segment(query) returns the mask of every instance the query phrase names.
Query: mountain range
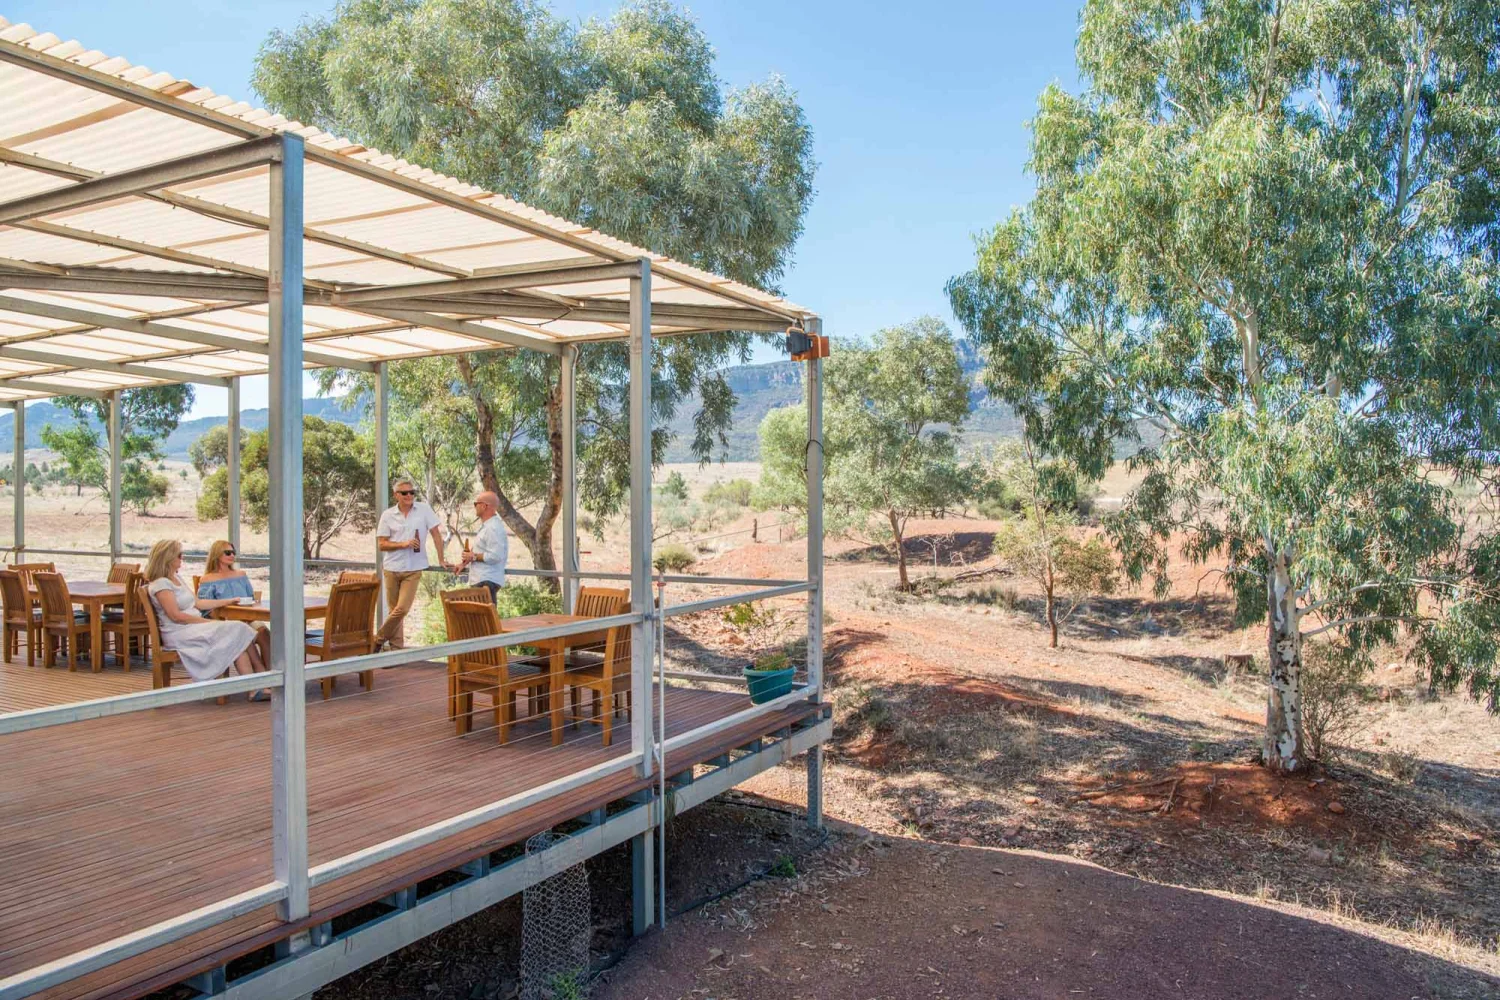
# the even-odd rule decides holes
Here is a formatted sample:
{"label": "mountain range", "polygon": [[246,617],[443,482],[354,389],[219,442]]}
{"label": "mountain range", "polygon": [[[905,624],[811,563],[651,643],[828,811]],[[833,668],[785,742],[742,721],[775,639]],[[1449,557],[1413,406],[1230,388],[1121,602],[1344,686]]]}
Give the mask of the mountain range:
{"label": "mountain range", "polygon": [[[802,364],[789,361],[739,366],[726,370],[726,378],[737,399],[724,457],[727,461],[755,461],[758,456],[758,428],[765,415],[774,408],[796,404],[802,400]],[[973,445],[1018,435],[1020,426],[1008,407],[990,398],[978,378],[982,363],[969,342],[959,340],[960,362],[973,387],[971,391],[972,414],[964,432],[964,442]],[[674,435],[666,456],[669,463],[694,461],[691,448],[693,418],[700,401],[695,397],[686,400],[668,426]],[[76,419],[70,412],[51,402],[41,401],[27,405],[26,448],[41,448],[41,430],[46,424],[71,425]],[[209,416],[183,422],[164,442],[164,451],[172,458],[186,459],[191,444],[214,427],[226,423],[225,416]],[[304,413],[355,425],[365,418],[367,407],[344,408],[339,398],[314,397],[303,400]],[[242,410],[241,423],[246,430],[260,430],[267,426],[269,410],[263,408]],[[9,411],[0,411],[0,451],[11,440],[14,415]],[[105,428],[91,417],[88,422],[102,435]]]}

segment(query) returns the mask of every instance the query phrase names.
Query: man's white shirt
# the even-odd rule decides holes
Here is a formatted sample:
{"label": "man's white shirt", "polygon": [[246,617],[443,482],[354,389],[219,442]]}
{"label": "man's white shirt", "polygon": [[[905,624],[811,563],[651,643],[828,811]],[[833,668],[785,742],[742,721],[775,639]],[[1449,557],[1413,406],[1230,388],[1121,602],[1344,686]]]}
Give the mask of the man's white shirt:
{"label": "man's white shirt", "polygon": [[488,581],[502,587],[505,581],[505,568],[508,556],[508,542],[502,518],[496,514],[483,522],[471,541],[471,548],[476,556],[484,556],[481,562],[477,557],[469,566],[468,581],[471,586]]}
{"label": "man's white shirt", "polygon": [[427,502],[415,501],[409,513],[403,515],[398,506],[392,506],[382,514],[377,527],[377,536],[399,542],[410,542],[414,537],[422,542],[417,552],[407,548],[384,552],[383,569],[393,572],[407,572],[425,570],[429,565],[427,554],[427,537],[432,528],[440,526],[441,522],[431,506]]}

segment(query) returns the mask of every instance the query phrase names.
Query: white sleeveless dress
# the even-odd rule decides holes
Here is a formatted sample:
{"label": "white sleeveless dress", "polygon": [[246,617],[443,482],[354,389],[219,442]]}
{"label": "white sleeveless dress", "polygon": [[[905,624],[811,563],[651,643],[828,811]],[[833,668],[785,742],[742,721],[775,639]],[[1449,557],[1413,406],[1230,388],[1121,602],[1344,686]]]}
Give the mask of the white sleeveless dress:
{"label": "white sleeveless dress", "polygon": [[[238,656],[255,641],[255,631],[250,625],[239,621],[204,620],[188,624],[177,623],[163,612],[158,612],[158,623],[163,645],[179,654],[183,665],[194,680],[201,681],[217,678],[225,674]],[[173,600],[177,611],[194,613],[195,594],[189,585],[174,582],[169,578],[161,578],[149,583],[148,591],[159,607],[164,607]]]}

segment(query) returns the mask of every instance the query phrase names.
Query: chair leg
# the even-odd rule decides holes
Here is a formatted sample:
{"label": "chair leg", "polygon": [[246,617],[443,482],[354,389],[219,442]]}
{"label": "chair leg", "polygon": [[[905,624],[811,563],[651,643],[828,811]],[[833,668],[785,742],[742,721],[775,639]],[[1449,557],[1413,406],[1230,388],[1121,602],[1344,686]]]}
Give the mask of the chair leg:
{"label": "chair leg", "polygon": [[66,653],[67,667],[70,672],[76,671],[77,664],[76,659],[77,646],[76,633],[69,632],[65,640],[60,637],[60,641],[64,641],[66,645]]}
{"label": "chair leg", "polygon": [[473,692],[462,692],[457,695],[456,702],[457,713],[455,719],[456,733],[461,736],[472,730]]}
{"label": "chair leg", "polygon": [[367,670],[361,672],[360,677],[361,683],[364,689],[368,692],[372,692],[374,687],[375,670]]}
{"label": "chair leg", "polygon": [[581,725],[582,689],[580,685],[574,684],[571,689],[570,693],[571,707],[571,717],[569,720],[570,727],[576,729]]}
{"label": "chair leg", "polygon": [[27,662],[28,666],[35,666],[35,650],[40,640],[41,634],[40,630],[34,627],[28,627],[27,636]]}
{"label": "chair leg", "polygon": [[330,676],[321,679],[321,691],[323,700],[328,700],[333,694],[335,678]]}
{"label": "chair leg", "polygon": [[492,699],[492,704],[499,737],[499,743],[503,745],[508,742],[510,730],[514,715],[514,698],[506,696],[519,693],[519,688],[508,693],[501,687],[496,689]]}
{"label": "chair leg", "polygon": [[[602,745],[608,748],[611,744],[612,735],[613,711],[603,709],[600,713],[602,720]],[[599,690],[594,693],[602,708],[607,702],[612,710],[613,695],[606,695],[605,690]]]}
{"label": "chair leg", "polygon": [[13,649],[18,655],[19,649],[17,641],[17,632],[8,624],[0,625],[0,648],[3,648],[3,662],[7,664],[12,663]]}

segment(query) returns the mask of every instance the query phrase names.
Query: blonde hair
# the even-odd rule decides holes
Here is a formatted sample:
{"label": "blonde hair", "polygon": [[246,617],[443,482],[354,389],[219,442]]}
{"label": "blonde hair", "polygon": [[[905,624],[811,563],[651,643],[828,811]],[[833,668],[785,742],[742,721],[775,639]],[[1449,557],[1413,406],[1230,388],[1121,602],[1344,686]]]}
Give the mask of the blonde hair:
{"label": "blonde hair", "polygon": [[223,568],[220,564],[225,552],[235,547],[227,540],[218,540],[213,543],[208,552],[204,575],[220,572]]}
{"label": "blonde hair", "polygon": [[154,544],[149,554],[145,576],[148,583],[170,576],[172,562],[182,554],[183,548],[181,542],[169,539],[163,539]]}

